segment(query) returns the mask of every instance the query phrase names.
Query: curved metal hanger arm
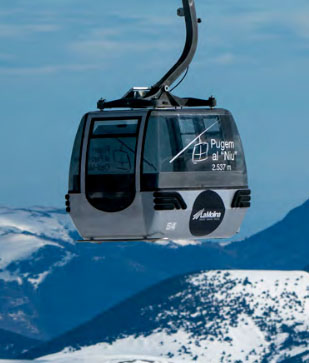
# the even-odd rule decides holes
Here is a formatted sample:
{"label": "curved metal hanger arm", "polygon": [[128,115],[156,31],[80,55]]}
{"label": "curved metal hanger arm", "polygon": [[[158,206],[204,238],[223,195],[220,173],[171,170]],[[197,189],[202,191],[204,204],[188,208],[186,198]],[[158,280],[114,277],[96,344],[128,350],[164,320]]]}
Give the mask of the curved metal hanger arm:
{"label": "curved metal hanger arm", "polygon": [[201,20],[197,18],[194,0],[182,0],[183,4],[183,8],[178,10],[178,15],[185,17],[187,35],[186,36],[186,43],[182,55],[174,66],[154,85],[150,88],[144,87],[135,87],[130,90],[120,99],[108,102],[104,99],[100,99],[97,104],[97,107],[101,110],[109,108],[149,108],[158,107],[162,108],[173,107],[208,107],[212,108],[216,106],[216,99],[211,96],[208,100],[193,98],[181,98],[171,94],[168,89],[189,66],[196,52],[198,40],[198,24]]}
{"label": "curved metal hanger arm", "polygon": [[186,24],[186,31],[187,33],[185,46],[182,55],[174,66],[154,85],[152,87],[149,93],[146,97],[148,97],[152,95],[160,90],[165,90],[173,84],[189,66],[195,54],[197,48],[198,38],[198,20],[196,14],[195,4],[194,0],[183,0],[183,9],[178,9],[178,15],[184,15]]}

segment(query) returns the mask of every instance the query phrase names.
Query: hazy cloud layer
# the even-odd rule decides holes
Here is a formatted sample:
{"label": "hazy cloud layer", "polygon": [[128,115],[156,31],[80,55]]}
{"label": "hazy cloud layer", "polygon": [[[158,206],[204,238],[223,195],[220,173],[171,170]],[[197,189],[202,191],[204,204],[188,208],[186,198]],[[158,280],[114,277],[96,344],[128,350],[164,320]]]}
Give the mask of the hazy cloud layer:
{"label": "hazy cloud layer", "polygon": [[[175,11],[179,2],[167,4],[161,0],[144,9],[141,5],[141,0],[133,1],[128,9],[127,3],[122,0],[113,6],[104,2],[92,1],[89,6],[81,1],[50,2],[37,3],[18,1],[17,9],[0,9],[0,15],[4,20],[0,26],[0,39],[5,46],[14,50],[15,54],[31,68],[43,69],[51,67],[51,62],[46,57],[47,52],[53,53],[53,63],[66,65],[87,63],[95,67],[104,60],[108,62],[120,57],[129,58],[143,64],[142,57],[145,57],[148,67],[150,62],[157,66],[157,60],[162,54],[169,59],[174,59],[176,53],[181,51],[184,33],[183,19],[176,16]],[[226,0],[219,3],[212,1],[197,1],[198,12],[205,21],[200,27],[200,53],[206,63],[230,66],[250,62],[255,63],[261,54],[271,62],[288,48],[300,53],[308,51],[309,23],[309,4],[304,1],[296,2],[263,1],[258,3],[241,1],[233,2]],[[26,42],[36,42],[40,49],[26,49]],[[272,47],[276,47],[276,55],[268,49]],[[1,73],[11,66],[7,63]],[[10,64],[15,69],[17,64]],[[19,64],[22,69],[24,64]],[[64,73],[67,67],[63,67]],[[122,64],[126,63],[123,58]]]}

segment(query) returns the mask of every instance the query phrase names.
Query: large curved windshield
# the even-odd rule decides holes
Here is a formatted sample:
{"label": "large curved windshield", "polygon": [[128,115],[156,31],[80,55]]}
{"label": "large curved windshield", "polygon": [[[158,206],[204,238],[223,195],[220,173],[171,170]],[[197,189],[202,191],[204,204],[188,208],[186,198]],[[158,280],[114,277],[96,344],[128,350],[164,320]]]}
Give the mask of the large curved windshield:
{"label": "large curved windshield", "polygon": [[229,114],[225,115],[201,112],[189,113],[165,112],[154,112],[148,121],[145,139],[142,174],[142,187],[146,190],[157,188],[191,187],[228,186],[235,184],[239,186],[246,184],[246,171],[242,146],[234,121]]}

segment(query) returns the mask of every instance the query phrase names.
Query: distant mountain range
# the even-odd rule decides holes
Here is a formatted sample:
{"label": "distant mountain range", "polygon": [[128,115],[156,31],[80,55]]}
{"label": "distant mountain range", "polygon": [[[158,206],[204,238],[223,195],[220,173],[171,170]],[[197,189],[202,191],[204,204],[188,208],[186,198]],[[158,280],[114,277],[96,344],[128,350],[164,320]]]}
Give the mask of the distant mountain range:
{"label": "distant mountain range", "polygon": [[306,201],[304,204],[288,213],[284,219],[267,229],[247,239],[242,242],[229,245],[225,250],[234,259],[233,263],[233,267],[249,269],[276,269],[289,270],[308,269],[309,265],[309,235],[308,231],[309,211],[309,201]]}
{"label": "distant mountain range", "polygon": [[97,316],[87,323],[47,343],[42,344],[21,356],[32,359],[59,352],[48,359],[55,361],[74,361],[85,356],[91,362],[94,355],[104,357],[126,354],[132,356],[149,355],[167,358],[176,363],[183,360],[214,363],[221,362],[280,362],[297,356],[300,363],[309,357],[309,274],[305,272],[255,271],[211,271],[177,277],[165,281],[134,296]]}
{"label": "distant mountain range", "polygon": [[21,334],[33,339],[48,340],[76,327],[142,290],[171,277],[202,270],[223,269],[260,269],[303,270],[309,267],[309,239],[307,229],[307,222],[309,218],[309,200],[301,206],[292,211],[279,223],[241,242],[227,243],[209,243],[180,246],[170,243],[165,245],[135,242],[127,243],[112,243],[99,245],[77,244],[73,242],[79,238],[68,216],[61,210],[44,208],[22,209],[0,208],[0,328]]}
{"label": "distant mountain range", "polygon": [[4,359],[6,358],[8,359],[13,358],[21,354],[25,351],[30,349],[35,346],[39,345],[41,342],[37,340],[31,339],[15,333],[1,329],[0,330],[0,357]]}

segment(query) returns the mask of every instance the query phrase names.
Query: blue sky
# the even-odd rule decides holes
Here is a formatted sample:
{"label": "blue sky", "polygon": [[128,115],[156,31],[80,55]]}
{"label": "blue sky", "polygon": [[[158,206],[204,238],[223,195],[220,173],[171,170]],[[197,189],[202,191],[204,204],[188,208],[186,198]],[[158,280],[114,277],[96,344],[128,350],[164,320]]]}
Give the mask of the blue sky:
{"label": "blue sky", "polygon": [[[95,108],[99,97],[110,99],[121,97],[132,85],[148,86],[156,82],[177,59],[182,49],[185,35],[183,19],[176,16],[176,9],[182,5],[180,0],[163,1],[119,0],[110,2],[106,0],[13,0],[0,2],[0,104],[2,115],[0,126],[1,204],[9,206],[26,206],[39,205],[62,206],[67,186],[68,167],[73,139],[82,114]],[[249,0],[196,0],[198,15],[204,20],[200,27],[200,41],[198,51],[185,82],[174,93],[178,95],[204,97],[215,94],[219,106],[230,109],[237,121],[245,149],[254,202],[244,227],[244,233],[249,234],[281,218],[290,209],[309,198],[308,140],[309,128],[307,107],[309,96],[309,1]]]}

